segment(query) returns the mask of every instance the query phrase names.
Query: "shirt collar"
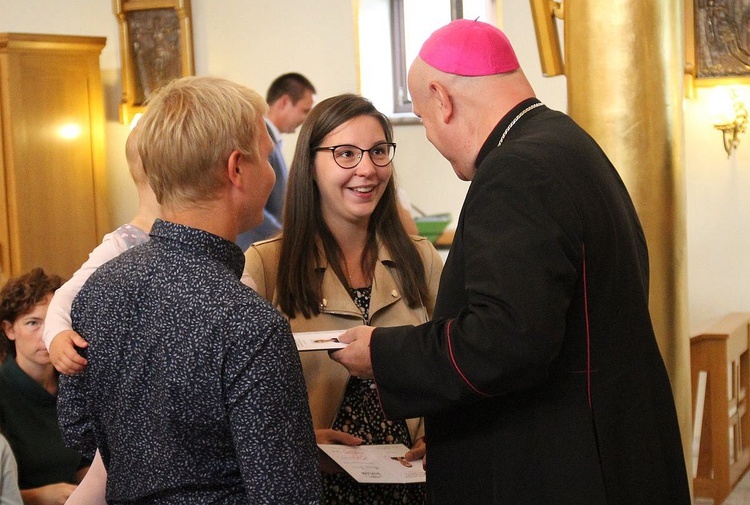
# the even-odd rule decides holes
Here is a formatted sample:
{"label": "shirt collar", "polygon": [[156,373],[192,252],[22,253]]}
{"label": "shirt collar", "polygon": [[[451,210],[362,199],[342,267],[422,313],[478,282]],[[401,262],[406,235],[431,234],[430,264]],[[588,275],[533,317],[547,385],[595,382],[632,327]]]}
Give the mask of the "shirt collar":
{"label": "shirt collar", "polygon": [[268,130],[273,141],[275,145],[280,147],[284,144],[281,136],[281,133],[274,123],[268,118],[264,118]]}
{"label": "shirt collar", "polygon": [[48,392],[44,387],[39,384],[19,367],[13,355],[8,355],[5,361],[0,368],[0,374],[8,381],[12,383],[17,390],[24,396],[38,403],[46,405],[54,405],[56,402],[56,397]]}
{"label": "shirt collar", "polygon": [[167,221],[156,219],[149,234],[154,239],[170,242],[182,249],[190,250],[199,255],[206,255],[228,267],[239,279],[243,271],[245,259],[243,252],[236,244],[206,231]]}

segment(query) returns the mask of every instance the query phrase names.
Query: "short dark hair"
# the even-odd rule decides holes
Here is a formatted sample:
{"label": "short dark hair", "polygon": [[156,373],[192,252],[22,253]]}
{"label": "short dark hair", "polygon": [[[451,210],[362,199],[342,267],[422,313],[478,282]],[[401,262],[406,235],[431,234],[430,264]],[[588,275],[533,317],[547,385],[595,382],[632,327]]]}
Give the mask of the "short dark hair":
{"label": "short dark hair", "polygon": [[289,95],[295,105],[299,100],[303,98],[305,91],[309,91],[315,95],[316,90],[310,81],[304,75],[297,73],[286,73],[276,78],[271,84],[268,90],[266,98],[266,102],[270,105],[279,99],[284,95]]}
{"label": "short dark hair", "polygon": [[[53,274],[47,275],[42,268],[35,268],[29,272],[14,278],[9,279],[0,292],[0,321],[15,322],[17,318],[29,312],[49,294],[53,293],[62,285],[63,281],[61,277]],[[8,354],[15,355],[15,343],[8,338],[0,325],[0,332],[2,336],[0,340],[0,362]]]}

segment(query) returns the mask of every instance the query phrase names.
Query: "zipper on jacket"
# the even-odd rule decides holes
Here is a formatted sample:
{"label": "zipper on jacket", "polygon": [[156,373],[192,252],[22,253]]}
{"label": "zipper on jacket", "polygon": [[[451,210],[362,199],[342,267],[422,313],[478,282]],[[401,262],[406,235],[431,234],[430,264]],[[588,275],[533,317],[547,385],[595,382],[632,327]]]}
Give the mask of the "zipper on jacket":
{"label": "zipper on jacket", "polygon": [[363,324],[369,325],[369,321],[363,316],[365,315],[360,312],[346,311],[339,311],[329,310],[324,307],[320,307],[320,313],[323,314],[343,316],[348,316],[346,317],[352,316],[356,317],[362,320]]}

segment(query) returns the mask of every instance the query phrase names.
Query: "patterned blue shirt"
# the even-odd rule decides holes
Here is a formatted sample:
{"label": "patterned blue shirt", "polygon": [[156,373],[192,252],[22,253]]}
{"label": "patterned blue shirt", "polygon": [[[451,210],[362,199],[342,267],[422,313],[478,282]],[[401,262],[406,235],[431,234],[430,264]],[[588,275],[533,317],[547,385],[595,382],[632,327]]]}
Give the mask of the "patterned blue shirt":
{"label": "patterned blue shirt", "polygon": [[152,226],[151,241],[128,250],[95,271],[73,302],[73,327],[90,343],[85,353],[90,363],[82,374],[60,377],[58,414],[66,442],[91,456],[98,445],[108,471],[107,498],[109,502],[204,504],[319,504],[320,482],[313,431],[300,362],[287,320],[257,293],[239,282],[245,258],[237,245],[204,231],[159,220]]}

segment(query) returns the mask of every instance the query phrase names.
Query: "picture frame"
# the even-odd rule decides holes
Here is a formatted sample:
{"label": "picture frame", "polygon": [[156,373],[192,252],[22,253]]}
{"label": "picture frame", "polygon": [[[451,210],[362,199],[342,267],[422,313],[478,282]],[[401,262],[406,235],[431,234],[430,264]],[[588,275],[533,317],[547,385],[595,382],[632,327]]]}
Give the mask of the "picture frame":
{"label": "picture frame", "polygon": [[750,84],[750,0],[685,0],[686,74],[688,78],[687,89],[689,97],[694,86],[704,86]]}
{"label": "picture frame", "polygon": [[173,79],[194,74],[194,59],[190,0],[113,0],[113,11],[118,20],[120,45],[122,77],[122,96],[119,113],[121,123],[130,124],[137,115],[143,112],[150,96],[156,89]]}

